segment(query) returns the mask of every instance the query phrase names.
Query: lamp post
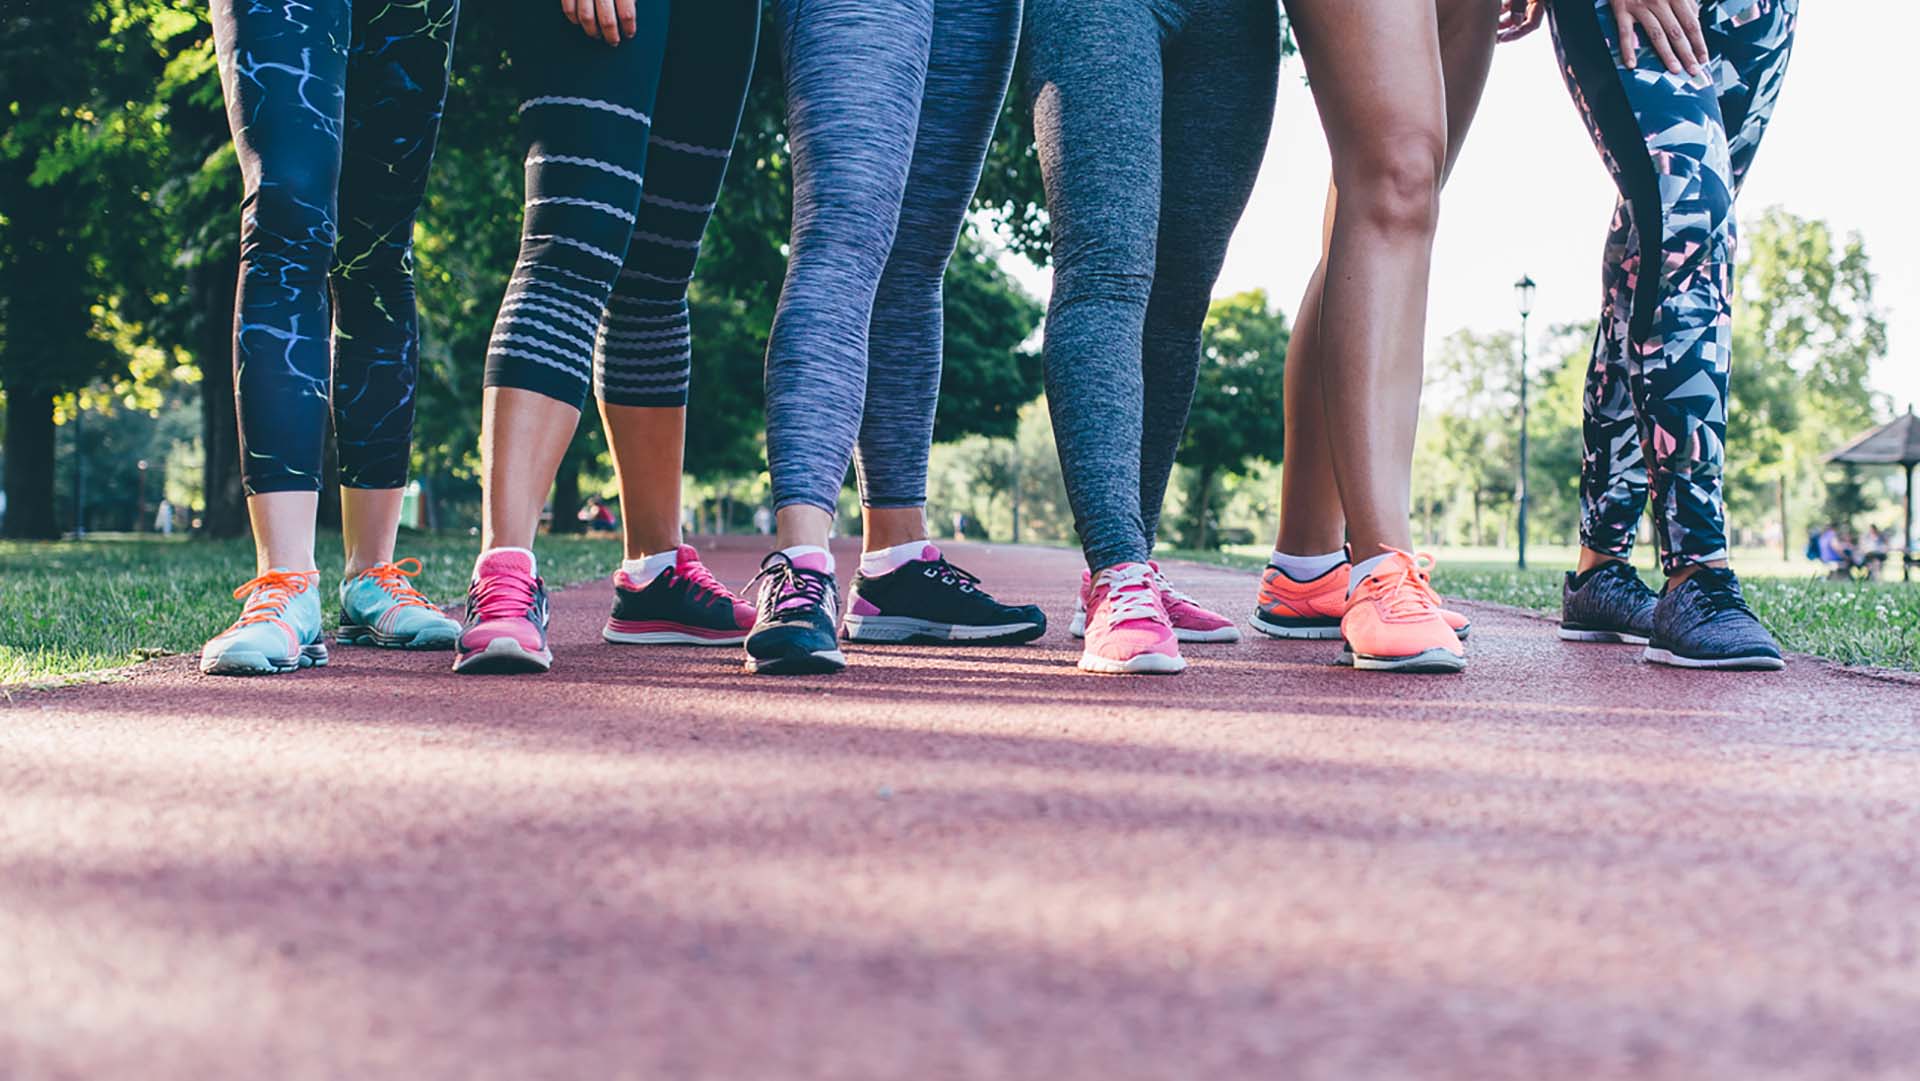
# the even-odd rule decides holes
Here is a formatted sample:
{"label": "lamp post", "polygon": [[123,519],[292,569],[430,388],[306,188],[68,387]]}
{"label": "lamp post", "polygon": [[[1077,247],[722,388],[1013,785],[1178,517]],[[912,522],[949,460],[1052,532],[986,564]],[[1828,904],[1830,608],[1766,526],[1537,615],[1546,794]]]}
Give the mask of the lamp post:
{"label": "lamp post", "polygon": [[1520,408],[1519,459],[1517,498],[1517,511],[1518,569],[1525,571],[1529,508],[1528,471],[1528,365],[1529,361],[1528,322],[1533,306],[1537,285],[1530,275],[1523,275],[1514,285],[1518,309],[1522,320],[1519,392]]}

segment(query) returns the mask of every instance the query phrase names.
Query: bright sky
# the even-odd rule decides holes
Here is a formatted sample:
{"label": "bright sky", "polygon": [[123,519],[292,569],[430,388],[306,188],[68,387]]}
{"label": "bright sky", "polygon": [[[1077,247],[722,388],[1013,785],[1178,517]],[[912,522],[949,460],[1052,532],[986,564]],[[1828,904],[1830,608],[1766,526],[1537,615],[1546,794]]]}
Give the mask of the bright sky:
{"label": "bright sky", "polygon": [[[1919,137],[1907,107],[1906,72],[1920,34],[1920,3],[1915,0],[1850,0],[1804,4],[1799,38],[1781,103],[1740,201],[1744,220],[1773,204],[1863,235],[1878,278],[1876,296],[1889,318],[1890,353],[1874,374],[1875,388],[1893,395],[1897,409],[1920,400],[1920,211],[1914,206]],[[1485,331],[1512,327],[1518,322],[1511,285],[1524,271],[1540,282],[1533,322],[1536,335],[1550,323],[1593,318],[1598,312],[1600,254],[1614,191],[1562,85],[1545,28],[1521,43],[1500,47],[1484,104],[1446,194],[1436,253],[1429,327],[1431,344],[1462,327]],[[1328,170],[1325,142],[1296,58],[1283,73],[1274,134],[1256,192],[1231,248],[1216,295],[1263,287],[1291,314],[1316,260],[1319,217]],[[1048,276],[1011,259],[1023,282],[1044,298]]]}

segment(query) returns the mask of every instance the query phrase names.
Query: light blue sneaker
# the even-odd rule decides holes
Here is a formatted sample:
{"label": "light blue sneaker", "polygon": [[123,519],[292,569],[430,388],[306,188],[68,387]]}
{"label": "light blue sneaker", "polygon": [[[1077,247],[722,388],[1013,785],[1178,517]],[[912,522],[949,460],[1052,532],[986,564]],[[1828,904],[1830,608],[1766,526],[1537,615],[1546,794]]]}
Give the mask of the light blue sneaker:
{"label": "light blue sneaker", "polygon": [[315,588],[318,571],[294,572],[276,568],[260,575],[235,590],[234,597],[246,597],[241,619],[203,646],[200,669],[208,675],[262,675],[288,672],[311,666],[324,666],[329,658],[323,637],[321,608]]}
{"label": "light blue sneaker", "polygon": [[381,564],[343,581],[340,588],[341,612],[337,641],[343,645],[369,644],[387,648],[415,650],[451,650],[460,636],[460,624],[442,612],[407,582],[423,568],[419,559],[412,558]]}

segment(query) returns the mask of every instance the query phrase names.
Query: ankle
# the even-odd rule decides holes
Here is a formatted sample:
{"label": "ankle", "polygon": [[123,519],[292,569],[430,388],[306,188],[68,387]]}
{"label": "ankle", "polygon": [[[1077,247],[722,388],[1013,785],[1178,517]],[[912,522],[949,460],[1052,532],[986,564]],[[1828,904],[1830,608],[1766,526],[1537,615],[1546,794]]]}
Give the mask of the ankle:
{"label": "ankle", "polygon": [[1582,546],[1579,553],[1579,557],[1576,567],[1576,573],[1583,574],[1595,568],[1611,562],[1623,563],[1627,562],[1626,557],[1619,555],[1603,552]]}
{"label": "ankle", "polygon": [[1669,591],[1677,588],[1701,570],[1707,568],[1726,569],[1730,564],[1725,560],[1714,560],[1705,562],[1689,564],[1667,573],[1667,587]]}

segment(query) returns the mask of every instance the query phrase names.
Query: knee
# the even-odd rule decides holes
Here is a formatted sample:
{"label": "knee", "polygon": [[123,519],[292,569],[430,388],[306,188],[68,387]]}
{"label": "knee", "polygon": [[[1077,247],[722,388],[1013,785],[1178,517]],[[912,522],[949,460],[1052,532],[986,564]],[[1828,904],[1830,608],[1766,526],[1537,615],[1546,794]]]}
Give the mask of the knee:
{"label": "knee", "polygon": [[1439,196],[1445,161],[1445,139],[1440,133],[1403,133],[1373,140],[1346,157],[1337,165],[1341,215],[1352,214],[1357,221],[1376,230],[1403,236],[1430,236],[1437,228]]}
{"label": "knee", "polygon": [[255,253],[274,253],[324,273],[337,240],[336,214],[337,174],[325,166],[294,166],[267,170],[243,207],[242,248]]}
{"label": "knee", "polygon": [[1083,243],[1062,242],[1065,238],[1057,238],[1054,251],[1055,273],[1053,286],[1055,311],[1078,303],[1093,302],[1114,303],[1145,310],[1154,289],[1154,255],[1151,237],[1136,238],[1136,243],[1116,243],[1112,239]]}

